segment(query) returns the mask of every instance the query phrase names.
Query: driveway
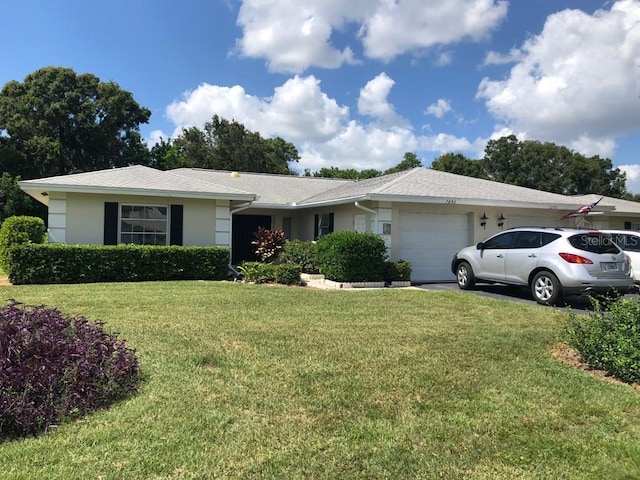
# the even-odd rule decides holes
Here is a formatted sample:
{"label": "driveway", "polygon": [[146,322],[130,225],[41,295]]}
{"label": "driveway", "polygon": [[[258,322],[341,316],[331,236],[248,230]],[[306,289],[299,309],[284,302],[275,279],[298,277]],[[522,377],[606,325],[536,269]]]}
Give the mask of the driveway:
{"label": "driveway", "polygon": [[[550,307],[541,305],[531,298],[531,294],[527,288],[521,288],[503,285],[489,284],[477,284],[475,289],[464,291],[459,289],[457,283],[452,282],[450,283],[431,283],[415,285],[415,287],[426,290],[439,291],[454,291],[497,299],[514,301],[532,305],[536,305],[542,308],[564,308],[569,307],[575,310],[587,310],[591,309],[591,304],[587,296],[573,297],[566,297],[557,307]],[[638,294],[626,294],[624,298],[637,298]]]}

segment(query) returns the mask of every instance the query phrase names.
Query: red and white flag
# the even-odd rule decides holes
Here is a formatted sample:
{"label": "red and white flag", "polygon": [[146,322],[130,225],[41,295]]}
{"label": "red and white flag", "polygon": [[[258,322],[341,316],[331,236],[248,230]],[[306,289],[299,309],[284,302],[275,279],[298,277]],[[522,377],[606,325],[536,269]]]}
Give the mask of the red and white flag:
{"label": "red and white flag", "polygon": [[594,209],[597,204],[601,201],[603,197],[601,197],[598,201],[588,204],[583,205],[576,210],[567,214],[562,217],[562,219],[571,218],[586,215]]}

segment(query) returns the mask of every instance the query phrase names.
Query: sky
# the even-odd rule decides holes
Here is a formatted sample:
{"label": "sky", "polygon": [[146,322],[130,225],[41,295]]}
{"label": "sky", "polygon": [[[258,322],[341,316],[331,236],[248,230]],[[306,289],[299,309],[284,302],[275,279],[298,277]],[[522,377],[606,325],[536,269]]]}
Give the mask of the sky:
{"label": "sky", "polygon": [[11,80],[23,81],[29,73],[46,66],[72,67],[76,73],[91,73],[132,93],[137,103],[153,111],[149,122],[139,129],[149,144],[178,135],[185,126],[201,127],[215,115],[236,121],[266,137],[280,137],[295,145],[302,159],[290,167],[301,173],[326,167],[385,170],[401,162],[406,151],[415,153],[426,168],[443,153],[461,153],[472,159],[482,158],[487,141],[506,135],[564,145],[577,152],[608,158],[627,175],[627,190],[640,194],[640,0],[181,0],[111,0],[103,3],[80,0],[0,0],[0,86]]}

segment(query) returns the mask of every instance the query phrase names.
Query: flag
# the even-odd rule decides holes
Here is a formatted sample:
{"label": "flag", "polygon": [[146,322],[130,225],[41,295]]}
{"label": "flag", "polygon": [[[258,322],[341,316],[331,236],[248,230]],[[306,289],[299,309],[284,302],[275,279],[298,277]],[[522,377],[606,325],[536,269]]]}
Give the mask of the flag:
{"label": "flag", "polygon": [[578,209],[563,216],[562,219],[577,217],[582,215],[586,215],[594,209],[597,204],[601,201],[603,197],[602,196],[599,200],[590,204],[586,204],[579,207]]}

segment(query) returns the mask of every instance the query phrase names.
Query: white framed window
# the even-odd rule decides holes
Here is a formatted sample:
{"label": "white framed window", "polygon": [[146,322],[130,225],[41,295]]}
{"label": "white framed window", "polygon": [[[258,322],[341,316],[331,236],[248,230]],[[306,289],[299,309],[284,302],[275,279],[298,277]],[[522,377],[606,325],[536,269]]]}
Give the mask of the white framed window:
{"label": "white framed window", "polygon": [[169,228],[168,209],[168,205],[144,205],[120,204],[120,243],[125,244],[150,245],[167,245]]}

